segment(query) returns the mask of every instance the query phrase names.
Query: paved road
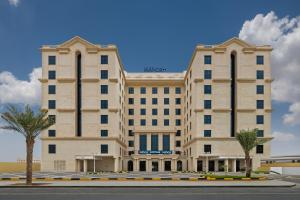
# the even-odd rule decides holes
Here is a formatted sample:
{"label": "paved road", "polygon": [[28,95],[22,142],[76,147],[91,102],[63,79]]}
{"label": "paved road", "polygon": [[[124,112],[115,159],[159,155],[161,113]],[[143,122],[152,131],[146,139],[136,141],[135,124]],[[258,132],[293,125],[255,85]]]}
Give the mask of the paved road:
{"label": "paved road", "polygon": [[0,188],[0,200],[48,200],[53,199],[57,200],[61,199],[66,200],[80,200],[85,199],[92,200],[96,199],[111,200],[118,200],[122,199],[127,200],[176,200],[180,199],[191,200],[242,200],[277,200],[281,199],[296,200],[300,200],[300,187],[297,186],[292,188]]}

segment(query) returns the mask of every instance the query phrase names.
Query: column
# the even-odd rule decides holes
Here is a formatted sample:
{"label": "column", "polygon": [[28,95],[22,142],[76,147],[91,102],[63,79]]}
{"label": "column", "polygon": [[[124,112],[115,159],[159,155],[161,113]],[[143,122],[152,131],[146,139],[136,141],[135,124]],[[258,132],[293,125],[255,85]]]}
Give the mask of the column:
{"label": "column", "polygon": [[224,169],[227,174],[229,167],[228,159],[225,159],[224,165]]}
{"label": "column", "polygon": [[84,162],[83,165],[83,170],[86,174],[87,170],[87,160],[86,159],[82,162]]}
{"label": "column", "polygon": [[208,165],[209,161],[208,163],[208,157],[206,157],[205,160],[205,171],[207,174],[208,170]]}
{"label": "column", "polygon": [[215,164],[214,162],[215,166],[214,165],[215,168],[215,172],[219,171],[218,168],[218,160],[215,160]]}
{"label": "column", "polygon": [[138,134],[134,133],[134,154],[138,154],[139,149],[140,151],[139,147],[140,143],[139,145],[139,138],[140,134]]}
{"label": "column", "polygon": [[173,158],[171,161],[171,171],[174,171],[172,172],[177,171],[176,159]]}
{"label": "column", "polygon": [[147,136],[147,149],[145,150],[151,150],[151,134],[150,133],[146,134]]}
{"label": "column", "polygon": [[119,159],[118,158],[114,158],[114,172],[118,172],[119,168],[118,170],[119,164]]}
{"label": "column", "polygon": [[170,144],[170,150],[173,152],[175,149],[175,139],[174,135],[175,137],[174,133],[171,133],[170,136],[170,142],[169,140]]}
{"label": "column", "polygon": [[233,159],[232,162],[232,172],[236,172],[236,159]]}
{"label": "column", "polygon": [[138,171],[138,161],[139,160],[135,159],[133,161],[133,171],[136,172]]}
{"label": "column", "polygon": [[164,134],[160,133],[158,135],[158,150],[162,150],[163,148],[163,139],[162,135]]}
{"label": "column", "polygon": [[147,158],[146,161],[146,172],[152,172],[152,163],[150,158]]}
{"label": "column", "polygon": [[196,158],[192,158],[192,168],[191,169],[195,172],[197,172],[197,159]]}
{"label": "column", "polygon": [[159,172],[163,172],[164,171],[163,166],[163,159],[159,159]]}

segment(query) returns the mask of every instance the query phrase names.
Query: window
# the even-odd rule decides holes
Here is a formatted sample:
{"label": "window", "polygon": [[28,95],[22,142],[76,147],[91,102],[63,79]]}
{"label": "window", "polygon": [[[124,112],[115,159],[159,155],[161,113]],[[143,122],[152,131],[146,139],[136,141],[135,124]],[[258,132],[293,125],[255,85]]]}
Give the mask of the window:
{"label": "window", "polygon": [[128,146],[130,147],[134,147],[134,141],[130,141],[132,140],[128,141]]}
{"label": "window", "polygon": [[157,113],[157,109],[152,109],[152,115],[157,115],[158,111]]}
{"label": "window", "polygon": [[208,144],[204,145],[204,153],[209,153],[210,155],[211,151],[211,145],[206,145]]}
{"label": "window", "polygon": [[101,109],[107,109],[108,107],[108,100],[101,100]]}
{"label": "window", "polygon": [[56,130],[48,130],[48,137],[56,137]]}
{"label": "window", "polygon": [[164,115],[169,115],[169,109],[164,109]]}
{"label": "window", "polygon": [[176,141],[176,147],[181,147],[181,141]]}
{"label": "window", "polygon": [[108,124],[108,115],[101,115],[101,124]]}
{"label": "window", "polygon": [[146,88],[145,87],[141,87],[140,90],[141,95],[142,94],[146,94]]}
{"label": "window", "polygon": [[256,153],[259,154],[263,154],[263,145],[257,145],[256,148]]}
{"label": "window", "polygon": [[164,87],[164,94],[169,94],[169,87]]}
{"label": "window", "polygon": [[169,126],[169,119],[164,119],[164,126]]}
{"label": "window", "polygon": [[101,55],[101,64],[108,64],[108,55]]}
{"label": "window", "polygon": [[101,94],[108,94],[108,85],[102,85],[100,86],[101,88]]}
{"label": "window", "polygon": [[257,99],[256,104],[257,109],[264,109],[264,100],[258,100]]}
{"label": "window", "polygon": [[140,115],[146,115],[146,109],[142,108],[144,109],[140,109]]}
{"label": "window", "polygon": [[56,145],[54,144],[49,144],[48,147],[48,153],[51,154],[55,154],[56,152]]}
{"label": "window", "polygon": [[134,88],[133,87],[129,87],[128,90],[129,95],[130,94],[134,94]]}
{"label": "window", "polygon": [[177,130],[176,132],[176,136],[181,136],[181,130]]}
{"label": "window", "polygon": [[49,85],[48,88],[48,94],[56,94],[56,86],[54,85]]}
{"label": "window", "polygon": [[107,137],[108,135],[108,130],[101,130],[100,133],[101,137]]}
{"label": "window", "polygon": [[101,154],[107,154],[108,152],[108,144],[101,144]]}
{"label": "window", "polygon": [[135,125],[134,124],[134,120],[133,119],[129,119],[128,121],[128,125],[131,126]]}
{"label": "window", "polygon": [[151,151],[158,151],[158,135],[151,135]]}
{"label": "window", "polygon": [[48,118],[49,122],[55,123],[56,121],[56,116],[54,115],[49,115]]}
{"label": "window", "polygon": [[211,130],[204,130],[204,137],[211,137]]}
{"label": "window", "polygon": [[175,90],[176,95],[177,94],[181,94],[181,88],[180,87],[176,87]]}
{"label": "window", "polygon": [[128,115],[134,115],[134,109],[128,109]]}
{"label": "window", "polygon": [[48,100],[48,108],[51,109],[55,109],[56,107],[56,101],[54,100]]}
{"label": "window", "polygon": [[204,124],[211,124],[211,115],[204,115]]}
{"label": "window", "polygon": [[257,137],[264,137],[264,130],[257,130]]}
{"label": "window", "polygon": [[101,70],[101,74],[100,75],[101,79],[108,79],[108,70]]}
{"label": "window", "polygon": [[257,84],[256,89],[257,94],[264,94],[264,85],[258,85]]}
{"label": "window", "polygon": [[210,70],[204,70],[204,79],[211,79],[212,77],[212,71]]}
{"label": "window", "polygon": [[130,105],[134,104],[134,98],[129,98],[128,100],[128,104],[132,104]]}
{"label": "window", "polygon": [[256,73],[256,78],[259,79],[264,79],[264,71],[262,70],[257,70]]}
{"label": "window", "polygon": [[48,71],[48,79],[51,80],[56,79],[56,71]]}
{"label": "window", "polygon": [[175,109],[175,114],[177,115],[181,115],[181,109]]}
{"label": "window", "polygon": [[158,101],[157,98],[152,98],[152,104],[155,105],[156,105]]}
{"label": "window", "polygon": [[133,130],[128,130],[128,136],[134,136]]}
{"label": "window", "polygon": [[175,98],[175,103],[176,105],[180,105],[181,103],[181,98]]}
{"label": "window", "polygon": [[163,151],[170,151],[170,135],[163,135]]}
{"label": "window", "polygon": [[152,119],[152,126],[157,126],[157,119]]}
{"label": "window", "polygon": [[211,109],[211,100],[204,100],[204,108],[207,109]]}
{"label": "window", "polygon": [[212,58],[211,60],[211,55],[205,55],[204,58],[204,64],[211,64]]}
{"label": "window", "polygon": [[140,145],[140,151],[146,151],[147,149],[147,135],[140,135],[139,141]]}
{"label": "window", "polygon": [[157,94],[157,87],[152,87],[152,94]]}
{"label": "window", "polygon": [[167,105],[169,104],[169,98],[164,98],[164,104]]}
{"label": "window", "polygon": [[257,65],[263,65],[264,63],[264,56],[260,55],[256,56],[256,61]]}
{"label": "window", "polygon": [[211,85],[204,85],[204,94],[211,94],[212,90],[211,92],[212,88],[211,90]]}
{"label": "window", "polygon": [[180,119],[176,119],[175,124],[176,126],[180,126],[181,124],[181,120]]}
{"label": "window", "polygon": [[56,56],[48,56],[48,65],[56,65]]}
{"label": "window", "polygon": [[142,104],[142,105],[146,104],[146,98],[141,98],[140,100],[140,104]]}
{"label": "window", "polygon": [[264,116],[262,115],[257,115],[256,118],[256,123],[259,124],[264,124]]}

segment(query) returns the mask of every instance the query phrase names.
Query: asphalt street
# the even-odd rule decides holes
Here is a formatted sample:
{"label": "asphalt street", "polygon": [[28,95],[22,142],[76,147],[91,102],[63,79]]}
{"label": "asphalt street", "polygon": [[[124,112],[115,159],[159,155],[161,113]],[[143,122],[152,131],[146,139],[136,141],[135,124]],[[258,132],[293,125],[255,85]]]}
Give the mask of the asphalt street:
{"label": "asphalt street", "polygon": [[300,186],[295,187],[281,188],[0,188],[0,200],[55,200],[85,200],[83,199],[91,200],[95,199],[108,200],[152,200],[172,200],[176,199],[195,200],[203,199],[208,200],[254,200],[275,200],[279,199],[298,200],[300,199]]}

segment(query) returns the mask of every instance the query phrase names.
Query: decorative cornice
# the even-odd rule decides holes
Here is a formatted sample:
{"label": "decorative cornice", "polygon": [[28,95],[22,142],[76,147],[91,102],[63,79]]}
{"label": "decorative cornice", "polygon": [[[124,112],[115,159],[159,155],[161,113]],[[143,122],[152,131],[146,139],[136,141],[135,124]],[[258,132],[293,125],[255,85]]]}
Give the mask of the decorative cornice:
{"label": "decorative cornice", "polygon": [[244,78],[239,78],[238,77],[237,82],[244,83],[252,83],[256,81],[256,79]]}
{"label": "decorative cornice", "polygon": [[97,54],[98,52],[98,48],[86,48],[87,52],[90,54]]}
{"label": "decorative cornice", "polygon": [[47,83],[48,81],[48,79],[44,79],[40,78],[41,79],[37,79],[42,83]]}
{"label": "decorative cornice", "polygon": [[99,82],[99,78],[81,78],[81,81],[84,82],[90,83],[91,82],[95,83]]}
{"label": "decorative cornice", "polygon": [[57,78],[58,83],[59,82],[68,83],[75,82],[76,79],[74,78]]}
{"label": "decorative cornice", "polygon": [[214,47],[214,52],[217,53],[225,53],[226,49],[227,48],[221,47],[216,47],[215,49]]}
{"label": "decorative cornice", "polygon": [[242,108],[235,110],[238,112],[254,112],[257,110],[255,109],[249,109]]}
{"label": "decorative cornice", "polygon": [[266,112],[271,113],[273,110],[271,108],[267,108],[263,110]]}
{"label": "decorative cornice", "polygon": [[60,112],[73,112],[76,110],[73,108],[57,108],[57,111]]}
{"label": "decorative cornice", "polygon": [[271,83],[275,80],[273,79],[265,79],[265,82],[267,83]]}
{"label": "decorative cornice", "polygon": [[213,111],[214,112],[230,112],[231,110],[232,109],[220,108],[216,108],[212,109]]}
{"label": "decorative cornice", "polygon": [[254,53],[255,49],[255,47],[245,47],[245,49],[244,47],[242,51],[246,54],[250,54]]}
{"label": "decorative cornice", "polygon": [[194,109],[194,112],[203,112],[204,110],[205,109],[201,109],[197,108],[199,109]]}
{"label": "decorative cornice", "polygon": [[177,131],[174,129],[170,130],[172,129],[168,130],[143,130],[145,129],[141,130],[137,130],[135,129],[134,128],[133,133],[174,133],[174,135]]}
{"label": "decorative cornice", "polygon": [[109,78],[110,83],[111,82],[118,83],[118,78]]}
{"label": "decorative cornice", "polygon": [[201,78],[195,78],[194,81],[194,83],[198,83],[203,82],[203,79]]}
{"label": "decorative cornice", "polygon": [[109,108],[108,111],[111,112],[118,112],[120,110],[117,108]]}
{"label": "decorative cornice", "polygon": [[221,78],[216,78],[212,80],[213,82],[222,83],[228,83],[232,80],[231,79]]}
{"label": "decorative cornice", "polygon": [[101,110],[97,108],[82,108],[81,111],[84,112],[98,112]]}
{"label": "decorative cornice", "polygon": [[70,51],[70,49],[68,48],[57,48],[58,53],[61,54],[68,54]]}

